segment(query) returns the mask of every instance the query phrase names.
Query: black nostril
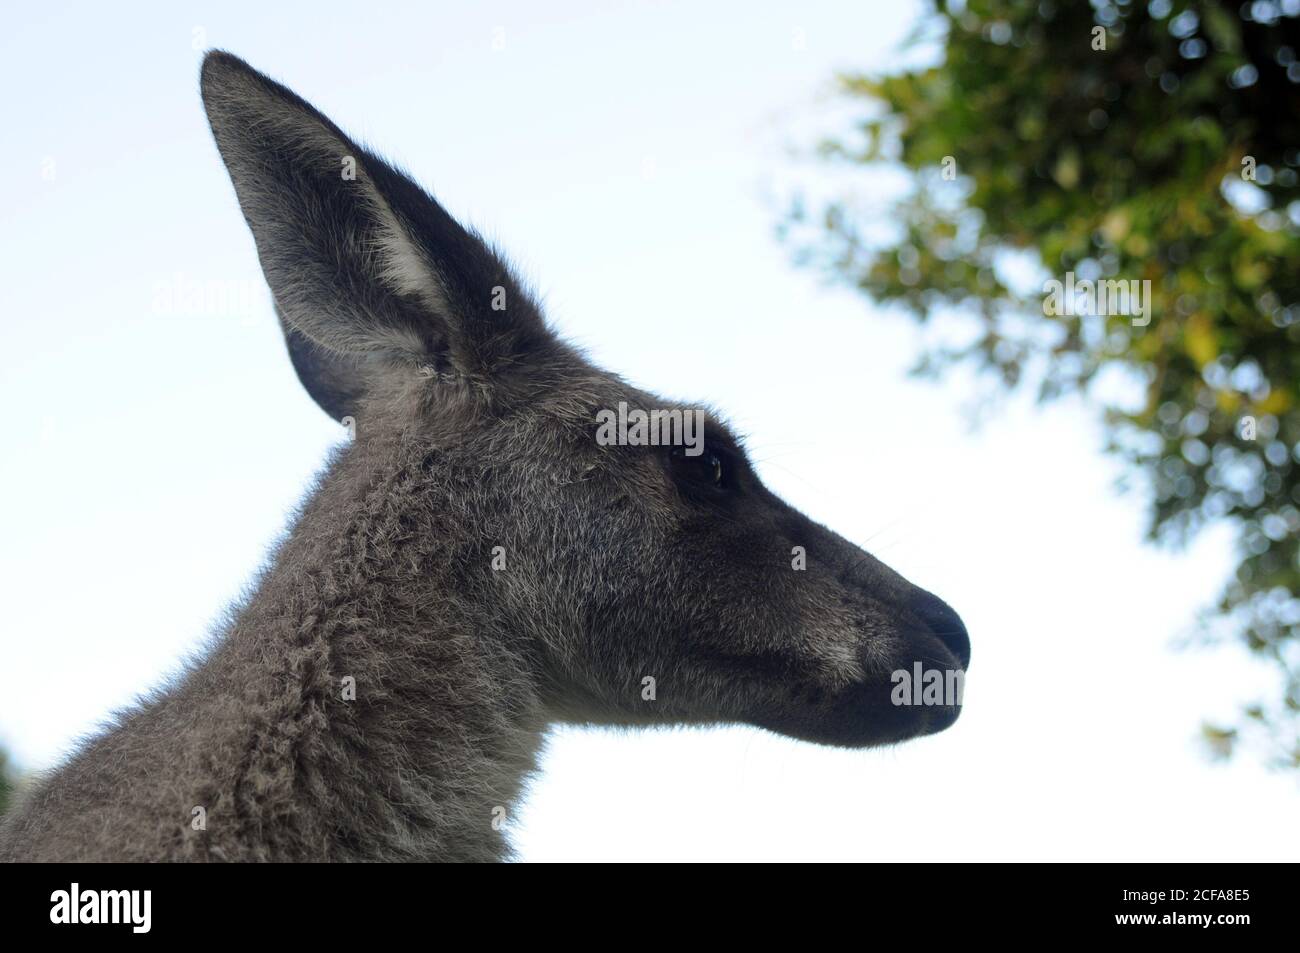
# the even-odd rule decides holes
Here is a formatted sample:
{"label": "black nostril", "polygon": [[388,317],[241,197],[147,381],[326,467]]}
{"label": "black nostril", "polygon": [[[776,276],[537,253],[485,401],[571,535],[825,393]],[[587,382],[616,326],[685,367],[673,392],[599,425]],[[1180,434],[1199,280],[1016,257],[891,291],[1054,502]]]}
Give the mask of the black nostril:
{"label": "black nostril", "polygon": [[970,658],[970,643],[967,631],[959,615],[949,606],[939,598],[923,590],[919,590],[908,608],[956,655],[963,668],[968,666]]}

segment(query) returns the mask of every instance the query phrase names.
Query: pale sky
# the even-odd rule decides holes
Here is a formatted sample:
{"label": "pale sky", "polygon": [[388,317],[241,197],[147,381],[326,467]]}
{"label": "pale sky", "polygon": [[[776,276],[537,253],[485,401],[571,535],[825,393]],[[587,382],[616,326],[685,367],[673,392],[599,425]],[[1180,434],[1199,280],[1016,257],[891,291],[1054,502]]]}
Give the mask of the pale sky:
{"label": "pale sky", "polygon": [[[1246,760],[1211,765],[1196,742],[1201,718],[1230,718],[1239,703],[1271,689],[1270,673],[1235,649],[1175,652],[1173,642],[1214,597],[1232,564],[1231,533],[1218,527],[1183,554],[1145,546],[1142,499],[1118,496],[1093,412],[1069,402],[1040,411],[1018,400],[974,433],[960,412],[970,387],[908,380],[920,338],[912,324],[794,267],[773,234],[779,196],[795,181],[824,186],[824,172],[787,154],[835,110],[827,91],[835,69],[887,69],[917,10],[912,3],[813,3],[780,3],[314,4],[308,16],[263,3],[147,4],[131,13],[97,6],[70,12],[28,5],[8,15],[0,46],[6,148],[0,150],[1,392],[6,413],[0,577],[0,737],[27,769],[53,764],[72,740],[174,668],[251,576],[311,476],[343,433],[302,392],[287,361],[249,237],[204,120],[196,83],[202,49],[222,46],[290,85],[344,127],[403,164],[455,213],[494,236],[542,292],[552,324],[606,366],[671,397],[707,400],[733,415],[772,489],[956,607],[969,627],[974,650],[961,721],[944,734],[883,751],[834,751],[743,728],[649,732],[556,731],[511,832],[523,859],[1300,859],[1296,780]],[[190,282],[216,283],[231,294],[211,309],[185,301]]]}

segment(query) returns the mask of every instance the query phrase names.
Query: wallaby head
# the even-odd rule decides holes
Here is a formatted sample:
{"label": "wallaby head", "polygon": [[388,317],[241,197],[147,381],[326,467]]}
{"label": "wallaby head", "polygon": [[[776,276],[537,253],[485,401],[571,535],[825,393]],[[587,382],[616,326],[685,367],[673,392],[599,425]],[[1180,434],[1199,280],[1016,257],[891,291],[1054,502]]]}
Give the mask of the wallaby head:
{"label": "wallaby head", "polygon": [[[855,746],[896,741],[941,729],[957,718],[957,704],[894,705],[895,671],[964,669],[970,650],[965,628],[953,610],[854,545],[793,509],[764,488],[736,437],[719,418],[642,391],[592,364],[550,332],[535,301],[498,255],[402,173],[356,143],[301,98],[226,53],[210,53],[202,71],[203,100],[278,309],[294,367],[307,391],[326,412],[353,427],[349,469],[381,484],[399,470],[412,474],[399,516],[415,533],[447,534],[431,576],[497,631],[508,632],[528,662],[548,719],[603,724],[744,722],[816,742]],[[659,430],[681,437],[657,446],[636,412],[658,411]],[[626,440],[608,439],[619,409],[630,425]]]}

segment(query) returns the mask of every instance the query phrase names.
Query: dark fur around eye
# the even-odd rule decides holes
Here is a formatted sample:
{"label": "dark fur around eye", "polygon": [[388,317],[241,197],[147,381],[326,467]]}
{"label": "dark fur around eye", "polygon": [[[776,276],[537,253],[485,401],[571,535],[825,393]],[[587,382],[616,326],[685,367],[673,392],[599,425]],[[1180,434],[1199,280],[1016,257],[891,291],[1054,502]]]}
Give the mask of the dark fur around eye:
{"label": "dark fur around eye", "polygon": [[727,490],[735,487],[735,464],[729,454],[707,445],[699,455],[691,456],[686,453],[686,448],[680,447],[673,448],[670,454],[672,470],[676,479],[693,487],[717,490]]}

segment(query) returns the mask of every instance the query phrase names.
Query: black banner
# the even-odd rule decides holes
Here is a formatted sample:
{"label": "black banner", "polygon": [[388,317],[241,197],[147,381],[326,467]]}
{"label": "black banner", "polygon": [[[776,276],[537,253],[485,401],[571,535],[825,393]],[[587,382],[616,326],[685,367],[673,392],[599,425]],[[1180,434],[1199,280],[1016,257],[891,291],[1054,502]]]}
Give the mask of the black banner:
{"label": "black banner", "polygon": [[[968,939],[1042,936],[1046,931],[1087,938],[1125,936],[1219,945],[1292,935],[1296,915],[1293,865],[843,865],[811,874],[735,867],[723,874],[671,864],[648,875],[628,864],[615,888],[585,886],[586,872],[575,868],[560,875],[575,882],[568,890],[540,889],[529,871],[452,870],[431,866],[138,866],[111,865],[12,865],[6,869],[5,936],[74,934],[93,941],[113,935],[120,941],[146,943],[156,939],[198,938],[206,941],[278,938],[341,940],[423,928],[454,916],[504,916],[522,928],[524,923],[617,926],[621,917],[630,934],[667,929],[678,936],[682,920],[704,918],[734,937],[748,933],[774,913],[790,924],[804,920],[825,934],[828,916],[845,924],[859,918],[865,942],[877,926],[916,931],[918,939],[936,929]],[[554,871],[540,884],[546,889],[557,884]],[[691,884],[703,876],[711,886]]]}

